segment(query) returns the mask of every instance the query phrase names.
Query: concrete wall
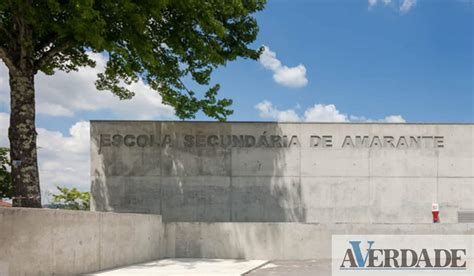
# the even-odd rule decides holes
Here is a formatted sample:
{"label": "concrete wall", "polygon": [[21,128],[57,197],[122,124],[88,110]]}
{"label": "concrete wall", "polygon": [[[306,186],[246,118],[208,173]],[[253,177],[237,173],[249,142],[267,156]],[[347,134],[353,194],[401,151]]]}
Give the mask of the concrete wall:
{"label": "concrete wall", "polygon": [[162,257],[164,250],[163,234],[164,230],[160,216],[135,214],[121,214],[77,211],[19,208],[0,208],[0,275],[70,275],[90,272],[148,261]]}
{"label": "concrete wall", "polygon": [[166,257],[183,258],[235,258],[273,260],[288,260],[331,259],[331,247],[332,235],[456,235],[471,235],[471,240],[474,247],[474,224],[398,224],[330,224],[296,223],[228,223],[177,222],[166,224]]}
{"label": "concrete wall", "polygon": [[12,276],[21,275],[72,275],[86,273],[164,258],[232,258],[245,259],[284,260],[331,259],[331,237],[335,234],[348,234],[352,235],[367,234],[374,235],[378,234],[455,235],[471,235],[474,247],[474,223],[436,224],[332,224],[306,223],[235,223],[171,222],[162,224],[160,216],[154,215],[126,214],[19,208],[0,208],[0,275]]}
{"label": "concrete wall", "polygon": [[[279,123],[240,123],[125,121],[92,121],[91,126],[92,185],[93,209],[101,211],[130,212],[161,214],[164,221],[253,222],[369,223],[431,223],[431,203],[440,203],[442,223],[458,222],[458,211],[474,209],[474,124],[361,124]],[[270,141],[273,134],[283,140],[285,135],[287,145],[292,136],[297,136],[297,143],[286,146],[249,146],[245,144],[234,146],[214,145],[215,140],[228,135],[247,135],[258,139],[264,134]],[[382,145],[366,146],[357,144],[354,136],[380,137]],[[405,136],[408,144],[410,136],[432,138],[413,146],[398,145],[400,136]],[[155,141],[168,135],[170,143],[150,146],[144,135],[153,135]],[[312,136],[330,137],[316,146]],[[186,146],[186,134],[194,137],[193,146]],[[352,137],[353,143],[343,147],[346,136]],[[383,141],[384,137],[393,137],[395,142]],[[127,145],[123,142],[126,135],[131,135]]]}

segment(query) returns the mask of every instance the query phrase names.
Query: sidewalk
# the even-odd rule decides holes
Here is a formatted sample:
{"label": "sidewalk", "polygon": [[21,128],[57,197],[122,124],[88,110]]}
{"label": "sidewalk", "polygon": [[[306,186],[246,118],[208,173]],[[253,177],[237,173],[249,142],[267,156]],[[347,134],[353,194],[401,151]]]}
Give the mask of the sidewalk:
{"label": "sidewalk", "polygon": [[168,275],[199,276],[197,275],[207,276],[211,275],[220,276],[243,275],[266,264],[269,261],[261,260],[246,260],[224,259],[164,259],[156,261],[119,268],[86,275],[114,276],[137,275],[143,276],[148,275]]}
{"label": "sidewalk", "polygon": [[301,260],[287,261],[281,260],[283,261],[271,261],[245,275],[254,276],[331,276],[331,264],[330,260]]}

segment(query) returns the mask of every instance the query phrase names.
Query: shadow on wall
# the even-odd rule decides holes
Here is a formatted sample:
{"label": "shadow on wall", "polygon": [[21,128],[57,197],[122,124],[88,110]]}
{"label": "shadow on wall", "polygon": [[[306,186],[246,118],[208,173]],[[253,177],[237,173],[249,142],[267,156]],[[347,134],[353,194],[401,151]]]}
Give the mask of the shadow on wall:
{"label": "shadow on wall", "polygon": [[[301,168],[300,155],[301,145],[299,124],[258,123],[179,122],[92,122],[92,181],[93,207],[99,211],[132,212],[161,214],[164,221],[245,222],[304,222],[306,214],[303,205],[300,172]],[[145,147],[118,145],[99,148],[101,134],[110,134],[113,142],[113,135],[118,134],[124,136],[131,133],[137,136],[142,133],[153,136],[162,142],[168,137],[168,141],[155,146]]]}
{"label": "shadow on wall", "polygon": [[[249,133],[256,137],[256,147],[232,148],[232,221],[243,222],[300,222],[305,221],[305,209],[303,205],[300,172],[300,154],[301,146],[299,125],[256,123],[252,124],[233,124],[233,133]],[[264,143],[268,146],[260,146]],[[267,144],[261,140],[269,142]]]}
{"label": "shadow on wall", "polygon": [[299,152],[300,148],[298,138],[291,139],[293,135],[298,136],[299,126],[294,126],[263,123],[184,123],[163,123],[161,132],[172,134],[171,140],[176,142],[163,148],[162,155],[161,197],[162,205],[161,213],[165,221],[220,221],[277,222],[304,221],[304,210],[302,206],[299,172]]}
{"label": "shadow on wall", "polygon": [[[195,222],[193,223],[181,222],[175,223],[167,223],[165,227],[166,243],[166,253],[165,257],[176,258],[214,258],[237,259],[257,259],[263,256],[268,257],[273,255],[281,257],[288,248],[285,248],[284,227],[290,224],[282,223],[269,224],[267,223],[207,223]],[[291,224],[294,225],[303,225],[301,224]]]}
{"label": "shadow on wall", "polygon": [[165,224],[166,248],[165,258],[215,258],[261,260],[299,260],[322,259],[331,259],[331,238],[333,233],[353,233],[352,226],[332,226],[308,223],[231,223],[174,222]]}
{"label": "shadow on wall", "polygon": [[161,172],[161,122],[146,121],[142,122],[134,122],[114,121],[112,122],[91,122],[91,145],[92,185],[91,189],[92,195],[91,210],[104,211],[160,214]]}

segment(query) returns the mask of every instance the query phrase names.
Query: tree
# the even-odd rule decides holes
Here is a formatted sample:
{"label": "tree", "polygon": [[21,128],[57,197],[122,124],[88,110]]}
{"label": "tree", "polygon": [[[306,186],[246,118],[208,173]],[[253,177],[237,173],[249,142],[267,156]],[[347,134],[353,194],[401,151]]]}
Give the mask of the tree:
{"label": "tree", "polygon": [[13,189],[12,188],[12,184],[10,171],[8,170],[9,164],[8,152],[9,152],[7,148],[0,148],[0,199],[5,198],[11,198],[12,196]]}
{"label": "tree", "polygon": [[81,192],[75,188],[69,189],[65,187],[57,187],[59,194],[53,194],[52,202],[54,205],[64,207],[64,209],[75,210],[90,210],[90,192]]}
{"label": "tree", "polygon": [[[124,86],[142,79],[162,96],[163,102],[174,107],[179,118],[193,118],[199,110],[211,118],[225,120],[232,112],[229,108],[231,100],[217,97],[219,84],[210,85],[210,76],[215,68],[239,57],[257,59],[261,51],[248,47],[256,39],[258,24],[252,14],[264,8],[265,0],[157,0],[145,1],[123,0],[1,0],[0,5],[0,57],[8,68],[11,94],[11,110],[9,136],[11,150],[13,191],[13,206],[41,207],[40,189],[37,160],[35,118],[35,94],[34,83],[35,75],[40,71],[50,75],[59,70],[70,72],[84,66],[95,66],[94,61],[89,58],[88,52],[102,53],[109,58],[104,72],[98,75],[96,86],[99,90],[109,90],[121,99],[130,99],[135,94]],[[207,88],[199,94],[184,84],[184,80],[191,81]]]}

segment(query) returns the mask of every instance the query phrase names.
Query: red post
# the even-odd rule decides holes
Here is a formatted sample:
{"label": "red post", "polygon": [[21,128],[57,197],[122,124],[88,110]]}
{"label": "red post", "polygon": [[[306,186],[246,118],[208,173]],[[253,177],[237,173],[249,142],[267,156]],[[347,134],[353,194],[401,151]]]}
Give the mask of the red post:
{"label": "red post", "polygon": [[432,207],[433,223],[438,223],[440,222],[439,211],[439,204],[435,203],[434,204],[433,202]]}

